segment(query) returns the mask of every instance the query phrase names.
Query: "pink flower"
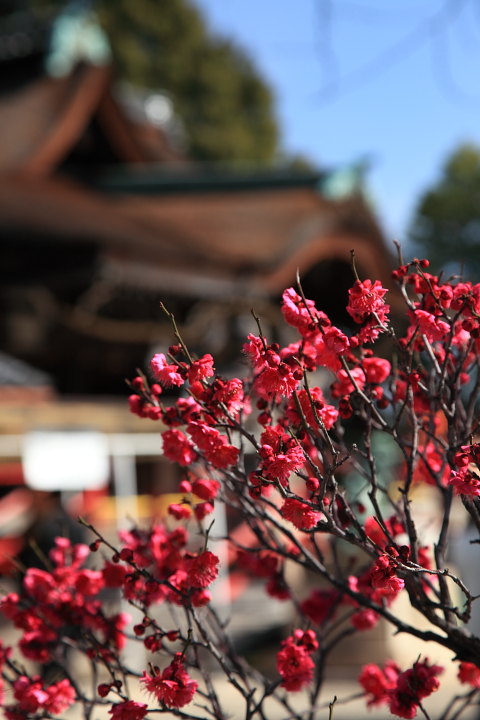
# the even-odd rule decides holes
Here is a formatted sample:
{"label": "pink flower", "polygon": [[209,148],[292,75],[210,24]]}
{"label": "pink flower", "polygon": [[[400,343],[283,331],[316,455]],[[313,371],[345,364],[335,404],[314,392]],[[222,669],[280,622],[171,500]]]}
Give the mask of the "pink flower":
{"label": "pink flower", "polygon": [[183,665],[182,655],[177,653],[170,665],[161,673],[158,668],[154,669],[154,674],[150,675],[144,671],[143,676],[140,681],[145,686],[146,690],[154,695],[159,702],[169,707],[182,707],[191,701],[198,687],[198,683],[190,678]]}
{"label": "pink flower", "polygon": [[423,661],[414,663],[413,667],[400,674],[397,679],[397,691],[401,693],[412,693],[418,701],[427,697],[439,688],[440,684],[437,678],[444,670],[441,666],[433,665],[429,665],[428,658]]}
{"label": "pink flower", "polygon": [[346,309],[355,322],[360,324],[370,319],[371,315],[375,313],[380,321],[384,322],[389,311],[389,306],[385,304],[384,297],[388,290],[383,288],[379,281],[372,282],[368,279],[362,282],[358,280],[354,283],[353,287],[349,289],[349,302]]}
{"label": "pink flower", "polygon": [[250,333],[247,338],[248,342],[244,343],[243,347],[243,351],[249,358],[254,369],[261,370],[265,364],[266,360],[265,353],[266,355],[266,348],[264,343],[261,338]]}
{"label": "pink flower", "polygon": [[168,507],[167,513],[178,520],[189,519],[192,514],[192,510],[190,506],[185,504],[175,503],[171,503]]}
{"label": "pink flower", "polygon": [[190,384],[200,381],[212,376],[214,373],[213,358],[211,354],[205,354],[200,358],[192,363],[192,364],[188,370],[188,379]]}
{"label": "pink flower", "polygon": [[308,505],[294,498],[286,498],[280,510],[283,517],[294,524],[299,530],[309,530],[316,526],[322,517],[322,513],[315,511]]}
{"label": "pink flower", "polygon": [[24,587],[31,597],[40,602],[48,602],[52,595],[56,589],[56,585],[55,580],[51,573],[48,572],[39,568],[29,568],[26,573],[23,581]]}
{"label": "pink flower", "polygon": [[455,465],[460,468],[464,468],[470,464],[480,465],[480,443],[473,443],[470,445],[466,445],[462,446],[460,450],[455,454],[454,461]]}
{"label": "pink flower", "polygon": [[439,682],[436,676],[443,672],[443,668],[435,665],[430,666],[427,659],[424,661],[415,663],[412,668],[398,675],[396,687],[390,691],[389,700],[389,708],[391,712],[403,718],[410,719],[415,717],[419,703],[439,688]]}
{"label": "pink flower", "polygon": [[19,676],[13,684],[14,696],[18,704],[18,709],[26,713],[34,713],[38,710],[44,707],[49,698],[48,694],[42,687],[39,677],[28,678],[27,676]]}
{"label": "pink flower", "polygon": [[277,654],[277,668],[282,678],[281,686],[290,691],[296,691],[300,690],[312,680],[315,665],[310,655],[318,648],[318,643],[314,630],[303,631],[297,628],[291,636],[282,641],[280,650]]}
{"label": "pink flower", "polygon": [[57,714],[61,713],[72,705],[75,700],[75,691],[68,680],[69,679],[64,679],[44,689],[47,691],[48,698],[45,702],[45,707],[50,714]]}
{"label": "pink flower", "polygon": [[262,459],[262,473],[268,480],[278,480],[282,485],[286,484],[292,472],[301,468],[305,462],[305,457],[302,448],[298,445],[294,443],[282,452],[275,453],[271,447],[266,444],[262,444],[259,453]]}
{"label": "pink flower", "polygon": [[316,589],[301,603],[300,608],[303,614],[307,616],[311,620],[317,624],[323,624],[328,617],[333,615],[339,602],[339,593],[335,590],[330,590]]}
{"label": "pink flower", "polygon": [[389,694],[388,703],[389,709],[391,713],[399,717],[404,718],[407,720],[411,720],[416,717],[417,713],[418,705],[413,695],[397,692],[394,690]]}
{"label": "pink flower", "polygon": [[468,662],[460,662],[459,668],[457,676],[459,681],[463,684],[468,684],[475,688],[480,688],[480,667],[472,663]]}
{"label": "pink flower", "polygon": [[311,653],[318,649],[319,645],[315,632],[311,629],[304,631],[300,629],[296,629],[290,638],[285,642],[294,641],[297,645],[305,647],[306,650]]}
{"label": "pink flower", "polygon": [[88,545],[81,543],[72,545],[72,544],[68,538],[60,537],[55,537],[55,547],[50,551],[49,556],[53,563],[60,568],[67,567],[67,566],[72,569],[79,568],[88,557],[90,552]]}
{"label": "pink flower", "polygon": [[198,497],[203,500],[208,501],[214,500],[217,496],[220,489],[220,484],[216,479],[202,478],[195,479],[192,484],[192,492]]}
{"label": "pink flower", "polygon": [[440,341],[449,333],[450,327],[447,323],[434,315],[423,310],[416,310],[409,313],[411,318],[412,324],[409,330],[407,337],[411,337],[416,329],[431,342]]}
{"label": "pink flower", "polygon": [[106,587],[111,588],[118,588],[123,586],[128,570],[122,563],[116,563],[106,562],[102,570],[102,573]]}
{"label": "pink flower", "polygon": [[405,585],[404,580],[396,576],[396,569],[394,561],[388,555],[384,554],[379,557],[373,567],[370,573],[370,580],[372,588],[381,592],[378,594],[396,595]]}
{"label": "pink flower", "polygon": [[[367,535],[371,540],[383,549],[388,543],[388,539],[381,526],[377,521],[375,517],[369,516],[364,522],[364,528]],[[392,537],[394,537],[406,531],[403,524],[394,514],[391,517],[384,520],[385,525]]]}
{"label": "pink flower", "polygon": [[178,366],[173,364],[169,364],[164,354],[162,353],[156,353],[153,357],[150,363],[151,370],[155,378],[163,385],[167,387],[174,386],[180,386],[184,384],[184,379],[178,371]]}
{"label": "pink flower", "polygon": [[201,452],[203,452],[205,459],[218,469],[222,469],[233,465],[237,462],[239,454],[239,449],[229,444],[226,437],[220,434],[218,430],[204,423],[194,421],[189,423],[187,429],[193,440]]}
{"label": "pink flower", "polygon": [[112,717],[112,720],[141,720],[146,716],[148,705],[129,700],[113,705],[109,711]]}
{"label": "pink flower", "polygon": [[450,475],[450,469],[446,461],[445,455],[441,448],[436,446],[433,442],[429,441],[424,445],[419,445],[417,452],[418,462],[415,469],[414,478],[415,481],[422,481],[427,484],[435,486],[437,481],[443,486],[447,485]]}
{"label": "pink flower", "polygon": [[17,702],[17,707],[23,718],[26,713],[35,713],[43,710],[52,714],[57,714],[62,712],[72,705],[75,700],[75,691],[67,679],[62,680],[48,687],[43,687],[39,677],[37,676],[30,678],[26,676],[19,676],[13,683],[13,689],[14,697]]}
{"label": "pink flower", "polygon": [[301,371],[294,370],[284,363],[282,363],[277,367],[265,367],[257,376],[254,384],[255,392],[262,398],[266,400],[273,398],[278,401],[282,397],[290,397],[298,385],[303,375]]}
{"label": "pink flower", "polygon": [[322,312],[317,310],[313,301],[306,299],[306,301],[292,288],[287,288],[282,295],[283,301],[281,309],[283,316],[287,323],[297,328],[301,335],[307,337],[316,332],[318,323],[329,324],[327,316]]}
{"label": "pink flower", "polygon": [[[331,429],[338,417],[338,412],[335,407],[326,403],[323,393],[320,387],[313,387],[308,394],[306,390],[298,390],[298,400],[305,419],[309,426],[313,428],[319,425],[318,420],[320,420],[327,430]],[[292,423],[299,424],[301,419],[295,402],[291,399],[288,404],[287,411],[287,416]]]}
{"label": "pink flower", "polygon": [[427,660],[420,662],[416,662],[412,668],[402,673],[396,664],[391,661],[386,663],[383,670],[376,665],[372,664],[363,667],[359,681],[368,696],[369,694],[368,705],[387,703],[391,712],[400,717],[410,719],[415,717],[419,703],[433,692],[440,686],[436,676],[443,672],[443,668],[435,665],[430,665]]}
{"label": "pink flower", "polygon": [[454,487],[456,494],[460,494],[475,497],[480,495],[480,477],[475,470],[480,466],[480,444],[476,443],[469,445],[464,445],[455,455],[454,462],[458,470],[452,470],[447,483]]}
{"label": "pink flower", "polygon": [[24,656],[29,659],[39,662],[46,662],[51,659],[53,650],[58,641],[57,633],[47,627],[45,627],[42,622],[42,626],[34,630],[24,632],[22,637],[19,642],[19,648]]}
{"label": "pink flower", "polygon": [[364,370],[367,382],[377,384],[381,383],[387,379],[391,371],[391,365],[389,361],[385,359],[377,357],[371,357],[362,359],[362,366]]}
{"label": "pink flower", "polygon": [[237,550],[237,560],[239,567],[248,572],[249,574],[260,577],[271,577],[278,572],[279,564],[279,557],[275,554],[267,550],[263,551],[258,549],[254,552],[248,552],[244,550]]}
{"label": "pink flower", "polygon": [[378,666],[374,664],[368,664],[363,667],[358,680],[368,698],[367,701],[368,706],[383,704],[387,702],[389,698],[389,692],[396,687],[396,681],[401,669],[392,661],[388,661],[384,666],[383,670]]}
{"label": "pink flower", "polygon": [[9,593],[0,599],[0,610],[2,614],[13,622],[16,623],[17,618],[19,618],[21,614],[20,605],[20,596],[16,593]]}
{"label": "pink flower", "polygon": [[350,620],[353,626],[358,630],[368,630],[374,627],[378,624],[380,617],[378,613],[373,610],[368,608],[364,608],[357,611],[353,614]]}
{"label": "pink flower", "polygon": [[189,423],[193,416],[198,416],[201,410],[201,406],[195,401],[193,397],[190,396],[186,398],[178,398],[173,409],[172,407],[170,410],[176,410],[179,420],[179,424]]}
{"label": "pink flower", "polygon": [[232,466],[237,463],[239,455],[239,450],[234,446],[229,444],[224,436],[220,436],[217,442],[212,447],[205,451],[205,459],[218,469],[224,469]]}
{"label": "pink flower", "polygon": [[210,426],[202,422],[191,421],[189,424],[187,429],[194,442],[201,451],[207,451],[217,444],[220,433],[216,428]]}
{"label": "pink flower", "polygon": [[82,569],[77,575],[75,579],[75,587],[77,591],[83,595],[91,596],[96,595],[104,588],[104,579],[101,572],[87,569]]}
{"label": "pink flower", "polygon": [[203,519],[214,511],[214,505],[209,502],[203,502],[195,505],[194,510],[195,517],[199,520]]}
{"label": "pink flower", "polygon": [[348,395],[357,390],[364,390],[366,379],[364,369],[357,367],[350,370],[349,373],[343,368],[337,372],[337,381],[332,384],[331,388],[332,396],[337,397]]}
{"label": "pink flower", "polygon": [[216,379],[214,386],[214,390],[212,398],[212,403],[221,404],[226,408],[227,412],[232,413],[235,415],[244,408],[244,393],[243,382],[237,378],[233,378],[229,380]]}
{"label": "pink flower", "polygon": [[176,429],[171,429],[166,431],[162,434],[163,448],[163,454],[170,460],[177,463],[182,466],[186,466],[194,462],[197,458],[197,454],[194,448],[183,433]]}
{"label": "pink flower", "polygon": [[337,328],[333,326],[326,328],[315,336],[313,343],[316,353],[315,361],[317,365],[325,366],[335,372],[341,368],[341,363],[339,358],[349,349],[349,341],[346,335]]}
{"label": "pink flower", "polygon": [[273,399],[278,402],[283,397],[290,397],[303,377],[303,371],[291,357],[289,352],[283,352],[284,358],[282,358],[278,344],[267,345],[262,339],[249,334],[249,342],[244,345],[244,350],[249,356],[253,366],[255,375],[254,388],[256,393],[266,401]]}
{"label": "pink flower", "polygon": [[218,569],[219,559],[216,555],[209,551],[205,551],[196,556],[187,556],[185,560],[185,568],[188,574],[188,580],[191,586],[197,588],[205,588],[215,580],[218,575]]}
{"label": "pink flower", "polygon": [[307,649],[303,646],[297,645],[292,642],[284,641],[282,649],[277,654],[277,668],[282,678],[281,686],[290,691],[299,691],[313,680],[314,663]]}
{"label": "pink flower", "polygon": [[282,574],[276,574],[278,575],[273,575],[269,578],[265,587],[266,591],[268,595],[277,599],[281,601],[289,599],[291,596],[291,592]]}
{"label": "pink flower", "polygon": [[450,477],[448,483],[454,487],[455,493],[472,497],[480,496],[480,479],[477,475],[466,468],[463,468],[457,471],[451,471]]}

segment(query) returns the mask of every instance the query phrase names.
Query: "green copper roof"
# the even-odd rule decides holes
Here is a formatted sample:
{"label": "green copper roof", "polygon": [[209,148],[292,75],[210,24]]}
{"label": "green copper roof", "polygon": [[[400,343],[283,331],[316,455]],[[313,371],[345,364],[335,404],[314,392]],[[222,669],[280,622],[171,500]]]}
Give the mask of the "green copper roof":
{"label": "green copper roof", "polygon": [[244,172],[208,166],[188,166],[188,168],[167,168],[163,165],[155,168],[148,167],[140,168],[124,167],[97,173],[91,183],[96,188],[110,193],[159,194],[210,192],[232,192],[236,191],[306,187],[317,189],[325,176],[321,171],[303,171],[303,172],[273,169]]}
{"label": "green copper roof", "polygon": [[111,50],[106,36],[97,21],[96,14],[83,3],[79,2],[71,2],[55,20],[53,24],[49,50],[45,60],[45,68],[48,74],[57,77],[67,75],[80,60],[96,65],[105,65],[111,61]]}

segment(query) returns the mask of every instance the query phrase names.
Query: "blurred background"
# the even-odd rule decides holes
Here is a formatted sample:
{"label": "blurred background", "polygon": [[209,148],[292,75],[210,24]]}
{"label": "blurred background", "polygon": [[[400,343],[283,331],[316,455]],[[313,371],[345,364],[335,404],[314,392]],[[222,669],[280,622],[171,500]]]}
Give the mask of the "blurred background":
{"label": "blurred background", "polygon": [[183,337],[194,352],[212,351],[222,372],[233,372],[245,333],[255,329],[250,310],[254,306],[270,339],[287,342],[278,311],[278,298],[300,272],[304,291],[346,331],[350,321],[343,308],[353,279],[349,250],[355,249],[358,273],[391,287],[390,272],[396,261],[393,240],[401,242],[405,255],[429,256],[434,270],[464,271],[472,280],[480,266],[480,150],[478,146],[480,11],[475,0],[301,0],[134,0],[71,1],[0,0],[0,475],[3,570],[13,569],[11,558],[26,550],[42,522],[55,512],[66,527],[76,513],[111,528],[120,524],[127,513],[134,518],[164,512],[166,493],[175,492],[176,476],[170,465],[159,459],[159,426],[128,413],[126,380],[172,342],[171,325],[160,309],[160,300],[175,314]]}

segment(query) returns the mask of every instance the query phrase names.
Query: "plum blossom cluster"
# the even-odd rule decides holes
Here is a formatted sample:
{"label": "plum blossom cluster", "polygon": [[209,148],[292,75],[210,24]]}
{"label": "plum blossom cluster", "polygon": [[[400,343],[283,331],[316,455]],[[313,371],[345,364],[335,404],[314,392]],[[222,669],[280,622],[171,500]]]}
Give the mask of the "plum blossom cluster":
{"label": "plum blossom cluster", "polygon": [[117,651],[123,647],[125,640],[124,630],[128,618],[122,613],[106,614],[98,595],[105,586],[104,574],[100,571],[86,568],[82,565],[90,553],[88,545],[72,545],[67,538],[56,538],[56,547],[50,552],[50,559],[53,565],[52,571],[29,567],[25,574],[21,591],[7,594],[0,600],[0,612],[22,632],[18,645],[24,658],[41,663],[56,660],[56,652],[67,638],[81,645],[85,639],[87,653],[94,653],[105,660],[111,660]]}
{"label": "plum blossom cluster", "polygon": [[480,668],[476,665],[472,663],[466,662],[461,662],[459,666],[457,677],[460,683],[469,685],[472,687],[477,689],[480,688]]}
{"label": "plum blossom cluster", "polygon": [[153,667],[151,675],[144,671],[141,681],[147,691],[155,696],[160,703],[168,707],[179,708],[190,703],[198,687],[198,683],[189,676],[184,667],[183,658],[181,653],[176,653],[175,657],[169,665],[161,673],[158,667]]}
{"label": "plum blossom cluster", "polygon": [[286,690],[295,691],[299,691],[311,682],[314,676],[314,671],[315,665],[311,656],[314,651],[318,649],[318,643],[315,634],[312,630],[297,630],[283,642],[280,650],[277,654],[277,669],[282,679],[281,684]]}
{"label": "plum blossom cluster", "polygon": [[437,665],[430,665],[428,659],[414,663],[412,667],[403,672],[394,662],[387,662],[383,668],[373,664],[365,665],[358,679],[365,692],[370,706],[386,704],[392,714],[398,717],[410,719],[415,718],[422,701],[438,689],[440,685],[438,676],[443,672],[443,668]]}
{"label": "plum blossom cluster", "polygon": [[[136,528],[121,533],[122,548],[118,552],[105,541],[97,539],[89,546],[81,544],[73,545],[65,538],[57,538],[55,547],[50,553],[51,570],[28,568],[23,579],[21,591],[6,594],[0,602],[0,612],[22,632],[17,647],[24,659],[44,664],[54,661],[66,664],[67,648],[74,647],[82,652],[95,664],[107,665],[112,678],[111,682],[98,684],[98,698],[105,698],[112,692],[121,693],[125,671],[119,657],[126,643],[129,618],[125,613],[106,614],[101,598],[102,591],[119,589],[125,599],[145,611],[144,621],[133,626],[133,634],[142,641],[147,652],[155,652],[179,639],[179,631],[163,629],[147,615],[150,605],[166,602],[187,607],[200,607],[208,603],[211,597],[207,588],[217,578],[219,558],[207,549],[196,553],[186,550],[188,536],[185,528],[180,527],[170,532],[160,525],[143,532]],[[42,717],[60,714],[80,698],[71,678],[67,677],[45,686],[40,676],[28,677],[22,673],[21,666],[11,661],[12,648],[1,648],[2,666],[11,672],[8,676],[15,703],[2,705],[7,720]],[[189,677],[184,667],[182,654],[177,652],[162,673],[156,667],[151,677],[146,671],[140,680],[162,706],[179,707],[190,702],[198,685]],[[132,720],[145,716],[148,705],[125,699],[111,705],[110,712],[113,718]],[[84,567],[85,560],[102,547],[113,549],[109,557],[104,557],[98,570]]]}
{"label": "plum blossom cluster", "polygon": [[449,483],[454,489],[457,494],[475,497],[480,496],[480,472],[479,468],[480,456],[480,443],[473,443],[461,447],[460,451],[456,453],[453,462],[453,467],[450,474]]}
{"label": "plum blossom cluster", "polygon": [[22,718],[37,716],[44,716],[60,715],[74,703],[76,695],[73,687],[67,679],[48,685],[44,685],[39,676],[28,677],[20,674],[12,683],[13,698],[14,702],[3,705],[4,717],[8,720],[18,720]]}
{"label": "plum blossom cluster", "polygon": [[[154,604],[165,602],[181,605],[191,605],[199,607],[208,603],[211,597],[208,587],[217,578],[219,559],[215,554],[207,550],[194,553],[187,550],[188,532],[183,526],[170,531],[161,525],[155,525],[147,530],[136,529],[121,531],[122,550],[112,556],[112,560],[106,562],[102,570],[102,575],[107,587],[120,589],[125,598],[141,604],[144,609]],[[147,647],[155,641],[149,634],[144,641]],[[137,627],[136,634],[142,635]]]}
{"label": "plum blossom cluster", "polygon": [[[384,607],[389,607],[404,587],[404,582],[396,573],[398,568],[394,557],[384,553],[359,575],[350,575],[347,579],[347,586],[350,593],[337,590],[314,589],[302,602],[300,607],[304,616],[320,627],[328,620],[332,620],[337,616],[339,611],[345,608],[352,608],[349,618],[349,622],[357,631],[368,630],[376,626],[380,619],[380,614],[374,608],[375,606]],[[363,606],[355,599],[357,595],[370,601],[371,605],[367,607]]]}
{"label": "plum blossom cluster", "polygon": [[[410,496],[420,482],[438,490],[443,504],[452,492],[468,499],[480,495],[476,446],[471,440],[475,405],[470,401],[470,420],[459,429],[458,412],[452,411],[452,395],[462,399],[463,388],[475,381],[478,373],[480,287],[453,279],[445,282],[428,272],[428,260],[403,264],[392,274],[399,287],[395,302],[403,295],[407,324],[402,338],[396,335],[386,288],[377,280],[356,280],[348,294],[347,311],[353,323],[349,330],[334,326],[329,317],[299,290],[286,289],[281,308],[284,320],[298,332],[298,339],[283,347],[260,333],[249,335],[243,349],[253,372],[250,379],[216,377],[210,355],[192,361],[181,344],[170,348],[169,356],[152,360],[153,379],[164,389],[182,386],[181,396],[166,409],[152,393],[144,392],[142,402],[155,404],[170,429],[164,433],[164,455],[185,468],[220,479],[219,497],[225,502],[225,491],[235,494],[234,506],[244,509],[247,495],[265,509],[262,519],[254,518],[259,529],[270,519],[288,535],[284,542],[275,542],[256,548],[269,561],[261,568],[243,548],[237,552],[237,563],[250,576],[267,578],[266,592],[285,600],[293,600],[320,637],[325,623],[334,622],[344,608],[352,631],[364,631],[376,625],[382,617],[393,620],[390,609],[406,587],[418,595],[418,607],[431,605],[432,596],[446,597],[441,576],[446,567],[414,529]],[[295,598],[291,588],[286,588],[283,571],[285,562],[293,561],[311,570],[312,548],[316,572],[333,587],[312,588],[307,596]],[[380,433],[388,435],[398,452],[397,480],[403,494],[396,497],[378,471],[372,443]],[[354,552],[353,571],[340,579],[332,571],[322,543],[325,536],[363,548],[363,556]],[[353,502],[342,480],[355,472],[369,490],[369,515],[363,502]],[[351,422],[366,426],[362,447],[354,452],[343,443]],[[235,407],[218,401],[218,385],[235,387]],[[449,629],[440,613],[424,612],[439,634]],[[246,444],[256,458],[256,468],[248,472],[241,466]],[[466,594],[464,607],[454,611],[458,622],[468,619],[472,598]],[[330,381],[321,385],[314,381],[319,368],[330,373]],[[254,418],[245,419],[257,408],[258,435],[249,431]],[[284,655],[302,654],[295,644],[287,644]],[[196,510],[186,493],[184,516]],[[449,425],[455,425],[456,446],[450,447]],[[383,353],[374,351],[377,341],[382,341]],[[239,472],[245,479],[240,483],[231,475]],[[226,461],[216,458],[217,451],[226,455]],[[198,365],[209,369],[197,376]],[[424,671],[424,665],[416,664],[416,672]],[[304,660],[305,677],[310,663]]]}
{"label": "plum blossom cluster", "polygon": [[[430,274],[427,260],[414,260],[393,271],[397,289],[389,293],[380,280],[355,278],[345,300],[350,323],[339,328],[298,286],[284,291],[280,311],[289,328],[289,343],[282,346],[270,328],[249,334],[239,349],[246,376],[232,377],[218,372],[211,354],[193,355],[173,322],[176,343],[153,356],[147,372],[131,380],[130,411],[157,425],[163,457],[176,466],[177,494],[162,520],[151,525],[131,525],[113,543],[89,524],[94,537],[89,547],[58,538],[45,569],[27,568],[18,590],[1,598],[0,612],[18,629],[18,648],[0,648],[2,707],[8,720],[61,716],[74,702],[83,708],[86,720],[97,705],[114,720],[141,720],[151,713],[175,713],[188,720],[225,717],[229,711],[215,685],[218,675],[228,680],[246,718],[265,718],[267,698],[289,717],[297,717],[289,695],[307,689],[311,716],[327,708],[320,700],[323,672],[333,649],[382,622],[405,635],[442,647],[458,664],[456,699],[445,709],[444,720],[452,720],[480,699],[480,640],[467,626],[476,596],[452,570],[448,552],[453,512],[459,512],[480,532],[480,491],[478,417],[480,406],[480,285]],[[281,602],[289,609],[292,632],[272,650],[276,681],[264,676],[239,655],[226,622],[217,610],[223,582],[228,584],[227,596],[263,583],[268,603]],[[442,667],[416,656],[404,671],[393,658],[381,666],[367,664],[358,679],[368,705],[382,705],[399,718],[428,717],[428,699],[439,687]],[[83,689],[67,663],[71,648],[84,654],[93,672],[95,692]],[[52,681],[25,669],[24,662],[61,664],[63,676]],[[396,609],[399,597],[413,604],[423,623],[399,618]],[[141,646],[146,662],[141,670],[130,665],[127,641]],[[428,522],[416,523],[416,508],[422,502],[436,510]],[[131,606],[135,619],[106,601],[112,594]],[[217,532],[215,517],[223,505],[229,530]],[[215,542],[223,543],[224,552],[216,552]]]}

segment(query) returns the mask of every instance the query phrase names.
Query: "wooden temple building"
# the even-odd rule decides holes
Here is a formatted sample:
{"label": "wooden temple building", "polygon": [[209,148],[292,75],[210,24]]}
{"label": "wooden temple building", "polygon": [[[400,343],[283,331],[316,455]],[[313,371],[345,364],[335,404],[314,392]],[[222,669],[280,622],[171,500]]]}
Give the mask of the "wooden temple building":
{"label": "wooden temple building", "polygon": [[[170,329],[158,306],[161,300],[174,312],[192,348],[212,347],[226,363],[236,353],[252,306],[274,328],[278,318],[277,301],[284,287],[294,283],[298,268],[307,294],[344,323],[341,308],[352,280],[349,251],[354,247],[360,274],[388,282],[390,261],[379,226],[361,195],[355,192],[335,200],[326,193],[330,173],[200,166],[188,160],[188,154],[176,147],[171,122],[157,122],[165,95],[118,86],[108,52],[92,52],[85,40],[73,52],[71,37],[58,70],[59,42],[55,48],[57,64],[52,63],[52,32],[32,16],[20,15],[0,30],[0,277],[0,350],[48,374],[60,395],[123,395],[125,377],[131,376],[153,349],[170,344]],[[89,34],[77,28],[83,39]]]}

